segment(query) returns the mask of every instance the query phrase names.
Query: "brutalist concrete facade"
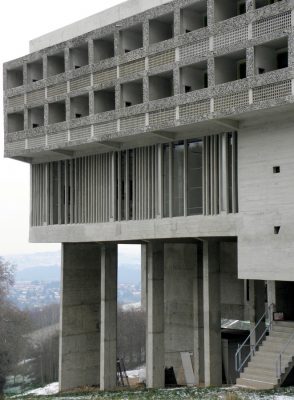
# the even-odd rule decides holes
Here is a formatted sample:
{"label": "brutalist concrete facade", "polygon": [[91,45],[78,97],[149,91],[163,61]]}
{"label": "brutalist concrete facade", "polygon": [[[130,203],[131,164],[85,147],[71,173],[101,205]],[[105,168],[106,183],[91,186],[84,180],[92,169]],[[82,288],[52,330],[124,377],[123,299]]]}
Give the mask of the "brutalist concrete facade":
{"label": "brutalist concrete facade", "polygon": [[128,1],[119,6],[32,41],[30,54],[4,64],[5,156],[31,163],[31,215],[30,240],[34,242],[63,242],[63,288],[60,380],[62,389],[85,384],[100,384],[104,390],[116,385],[116,317],[117,243],[138,243],[142,245],[142,282],[147,312],[147,387],[164,386],[164,366],[173,366],[180,381],[180,351],[192,351],[196,383],[221,384],[222,378],[220,318],[250,319],[254,326],[265,308],[263,290],[266,281],[269,301],[293,319],[290,311],[294,253],[293,239],[294,191],[291,181],[294,170],[293,108],[294,96],[293,0],[269,1],[176,0],[150,3]]}

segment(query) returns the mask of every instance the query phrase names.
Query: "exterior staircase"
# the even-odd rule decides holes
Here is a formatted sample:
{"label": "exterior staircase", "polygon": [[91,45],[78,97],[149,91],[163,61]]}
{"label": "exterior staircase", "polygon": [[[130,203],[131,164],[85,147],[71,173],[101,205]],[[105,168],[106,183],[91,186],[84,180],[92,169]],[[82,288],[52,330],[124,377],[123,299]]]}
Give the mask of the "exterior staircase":
{"label": "exterior staircase", "polygon": [[259,347],[254,353],[244,370],[240,375],[236,382],[237,386],[255,389],[272,389],[281,386],[287,377],[294,365],[294,322],[282,321],[272,323],[271,329]]}

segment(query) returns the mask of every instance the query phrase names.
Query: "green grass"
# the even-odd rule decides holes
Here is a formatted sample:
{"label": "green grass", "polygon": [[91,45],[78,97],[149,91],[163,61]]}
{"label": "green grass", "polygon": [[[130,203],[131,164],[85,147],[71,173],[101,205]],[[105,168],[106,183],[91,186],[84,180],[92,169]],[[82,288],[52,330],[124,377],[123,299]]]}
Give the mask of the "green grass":
{"label": "green grass", "polygon": [[[111,399],[118,400],[134,400],[138,399],[147,400],[172,400],[181,399],[190,400],[191,399],[200,400],[279,400],[279,396],[285,396],[294,397],[294,387],[290,388],[286,388],[273,391],[251,391],[232,388],[183,388],[152,390],[141,389],[127,390],[119,390],[111,392],[100,392],[96,389],[82,390],[64,393],[58,395],[44,396],[34,396],[30,395],[17,397],[18,399],[31,400],[95,400]],[[6,399],[11,399],[11,396],[6,396]]]}

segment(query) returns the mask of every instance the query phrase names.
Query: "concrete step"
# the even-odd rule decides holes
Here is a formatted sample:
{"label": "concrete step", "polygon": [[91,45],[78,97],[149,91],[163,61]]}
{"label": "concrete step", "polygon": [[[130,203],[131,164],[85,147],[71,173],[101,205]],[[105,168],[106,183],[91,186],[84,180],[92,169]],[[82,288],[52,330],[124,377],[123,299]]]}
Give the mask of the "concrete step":
{"label": "concrete step", "polygon": [[274,331],[279,332],[288,332],[289,334],[294,333],[294,325],[293,327],[277,325],[276,324],[272,326],[272,329],[270,333]]}
{"label": "concrete step", "polygon": [[276,387],[276,385],[270,382],[255,380],[257,379],[238,378],[236,382],[236,385],[241,387],[245,387],[247,388],[264,390],[267,389],[272,389]]}
{"label": "concrete step", "polygon": [[280,330],[272,330],[270,333],[269,338],[277,337],[282,338],[287,340],[288,339],[294,334],[294,329],[292,332],[292,328],[290,331],[284,331],[281,327]]}
{"label": "concrete step", "polygon": [[[257,360],[253,358],[248,364],[247,368],[253,369],[252,368],[256,369],[267,370],[274,370],[275,372],[276,366],[276,359],[271,362],[268,362],[268,360],[263,360],[261,359]],[[286,358],[283,358],[282,363],[282,369],[286,369],[291,361],[291,359],[289,356],[286,360]]]}
{"label": "concrete step", "polygon": [[[267,368],[260,368],[256,366],[249,366],[244,370],[244,374],[259,377],[267,377],[275,379],[277,379],[276,373],[276,369],[275,367]],[[285,370],[286,369],[282,369],[283,374]],[[242,375],[243,374],[239,375],[242,376]]]}
{"label": "concrete step", "polygon": [[287,327],[291,327],[290,328],[294,329],[294,321],[274,321],[273,324],[273,326]]}
{"label": "concrete step", "polygon": [[261,372],[258,374],[257,374],[253,372],[251,373],[248,371],[244,372],[240,375],[240,378],[253,380],[264,381],[265,381],[274,385],[275,385],[278,383],[278,379],[273,375],[268,375],[264,374]]}

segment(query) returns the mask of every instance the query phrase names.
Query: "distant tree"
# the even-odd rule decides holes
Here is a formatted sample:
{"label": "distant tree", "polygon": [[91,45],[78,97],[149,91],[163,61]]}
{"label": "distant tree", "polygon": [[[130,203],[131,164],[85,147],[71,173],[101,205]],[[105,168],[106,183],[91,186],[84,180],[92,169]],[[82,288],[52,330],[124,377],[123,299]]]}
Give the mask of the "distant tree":
{"label": "distant tree", "polygon": [[26,340],[25,340],[24,335],[28,328],[28,318],[26,313],[21,311],[15,307],[12,303],[8,301],[7,296],[11,287],[14,283],[14,273],[15,269],[14,266],[7,262],[2,258],[0,258],[0,399],[3,394],[5,384],[7,375],[11,372],[14,366],[21,360],[24,353]]}
{"label": "distant tree", "polygon": [[137,367],[138,366],[145,362],[145,339],[146,337],[145,312],[140,309],[136,309],[124,310],[120,307],[118,310],[118,357],[124,359],[125,364],[128,369]]}

